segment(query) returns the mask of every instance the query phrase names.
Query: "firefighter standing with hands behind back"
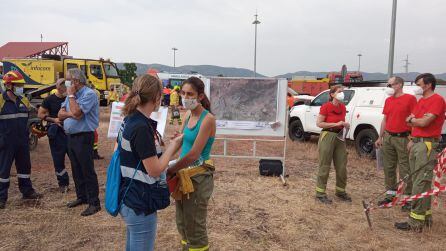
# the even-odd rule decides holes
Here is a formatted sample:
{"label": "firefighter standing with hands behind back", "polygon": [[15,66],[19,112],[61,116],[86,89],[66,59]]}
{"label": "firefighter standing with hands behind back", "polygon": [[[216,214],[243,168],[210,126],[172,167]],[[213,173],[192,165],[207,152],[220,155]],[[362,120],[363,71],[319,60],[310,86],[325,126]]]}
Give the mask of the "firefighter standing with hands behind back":
{"label": "firefighter standing with hands behind back", "polygon": [[6,90],[1,93],[0,98],[0,209],[5,208],[8,195],[8,191],[10,183],[10,172],[12,164],[15,160],[19,189],[22,194],[22,199],[38,199],[43,196],[37,193],[33,188],[30,178],[31,170],[31,165],[29,147],[29,134],[28,121],[30,104],[27,98],[23,97],[23,76],[17,71],[10,71],[3,76],[4,83]]}
{"label": "firefighter standing with hands behind back", "polygon": [[[399,177],[404,178],[410,173],[409,160],[409,154],[407,150],[407,145],[409,141],[408,137],[410,134],[410,128],[406,123],[406,119],[411,113],[417,102],[415,96],[403,93],[404,80],[399,77],[391,77],[388,82],[388,87],[385,92],[390,96],[386,99],[383,111],[384,117],[381,124],[380,135],[378,139],[375,143],[376,148],[380,148],[383,155],[383,163],[385,179],[385,186],[387,190],[385,199],[378,202],[380,206],[391,202],[395,196],[398,184],[396,171],[398,165],[399,171]],[[412,189],[412,182],[409,180],[403,194],[410,196]],[[410,211],[410,202],[402,207],[402,211]]]}
{"label": "firefighter standing with hands behind back", "polygon": [[[410,172],[412,173],[412,184],[413,182],[412,194],[420,194],[426,192],[432,188],[433,170],[436,164],[437,146],[438,148],[442,127],[445,120],[445,113],[446,105],[443,97],[435,93],[436,81],[435,77],[429,73],[418,75],[415,81],[417,88],[414,94],[422,95],[418,102],[413,110],[411,115],[407,117],[406,121],[412,128],[412,137],[407,146],[409,153]],[[425,226],[429,228],[432,226],[431,195],[430,197],[420,198],[413,201],[411,207],[411,211],[407,222],[395,223],[397,229],[406,231],[413,230],[420,233]]]}

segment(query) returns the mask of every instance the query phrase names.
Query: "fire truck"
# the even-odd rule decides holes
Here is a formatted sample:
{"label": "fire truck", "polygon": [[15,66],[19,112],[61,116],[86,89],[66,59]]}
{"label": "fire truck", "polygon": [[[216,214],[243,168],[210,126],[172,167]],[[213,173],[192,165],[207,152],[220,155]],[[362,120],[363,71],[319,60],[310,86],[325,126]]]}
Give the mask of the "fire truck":
{"label": "fire truck", "polygon": [[328,89],[330,85],[338,83],[355,83],[363,81],[363,77],[361,73],[356,71],[348,72],[347,67],[343,64],[341,72],[329,72],[325,78],[304,78],[306,77],[301,78],[297,78],[289,81],[288,86],[301,95],[306,95],[315,96],[323,91]]}
{"label": "fire truck", "polygon": [[100,60],[75,58],[69,56],[53,55],[42,55],[41,58],[5,58],[2,60],[3,66],[3,72],[7,72],[13,70],[19,71],[24,76],[25,91],[35,90],[55,83],[57,79],[64,78],[68,69],[75,68],[81,69],[85,74],[87,78],[88,84],[95,86],[100,93],[101,104],[106,103],[108,91],[112,85],[118,84],[121,82],[118,74],[116,65],[109,60],[99,59]]}

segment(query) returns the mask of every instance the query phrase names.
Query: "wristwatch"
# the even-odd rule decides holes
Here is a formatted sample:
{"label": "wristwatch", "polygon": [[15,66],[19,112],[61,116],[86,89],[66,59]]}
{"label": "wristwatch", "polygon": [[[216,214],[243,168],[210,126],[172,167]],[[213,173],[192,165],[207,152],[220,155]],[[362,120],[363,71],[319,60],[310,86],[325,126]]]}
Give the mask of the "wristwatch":
{"label": "wristwatch", "polygon": [[75,98],[75,95],[71,94],[72,95],[68,95],[69,98]]}

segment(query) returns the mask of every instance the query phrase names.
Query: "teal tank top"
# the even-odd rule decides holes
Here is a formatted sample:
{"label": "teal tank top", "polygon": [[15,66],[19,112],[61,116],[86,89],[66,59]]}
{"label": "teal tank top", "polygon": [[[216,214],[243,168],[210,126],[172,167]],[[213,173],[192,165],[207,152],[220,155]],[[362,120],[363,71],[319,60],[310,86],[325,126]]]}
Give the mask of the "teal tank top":
{"label": "teal tank top", "polygon": [[[182,158],[187,154],[189,153],[198,135],[202,122],[209,111],[205,110],[204,110],[200,116],[199,120],[198,120],[196,125],[192,128],[188,128],[189,117],[185,123],[184,132],[183,130],[184,137],[183,135],[182,150],[180,156],[180,158]],[[209,138],[201,154],[200,155],[200,159],[196,161],[198,161],[202,162],[210,159],[210,154],[212,146],[215,140],[215,137],[209,137]],[[202,164],[200,163],[193,163],[196,164]]]}

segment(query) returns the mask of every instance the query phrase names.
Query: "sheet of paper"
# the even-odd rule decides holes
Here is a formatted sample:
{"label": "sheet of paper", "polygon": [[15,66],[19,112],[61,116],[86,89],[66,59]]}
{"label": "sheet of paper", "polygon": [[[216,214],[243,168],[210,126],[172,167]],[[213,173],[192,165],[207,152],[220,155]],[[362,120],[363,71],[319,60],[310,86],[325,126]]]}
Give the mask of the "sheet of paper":
{"label": "sheet of paper", "polygon": [[[122,109],[124,106],[124,102],[113,102],[111,112],[108,132],[107,137],[110,138],[116,138],[118,135],[122,122],[123,122]],[[163,138],[166,126],[168,113],[168,107],[160,107],[159,111],[151,113],[151,119],[152,119],[158,122],[157,126],[157,130]]]}
{"label": "sheet of paper", "polygon": [[344,127],[343,130],[342,130],[337,134],[337,138],[341,140],[341,141],[345,141],[347,135],[349,131],[350,130]]}

